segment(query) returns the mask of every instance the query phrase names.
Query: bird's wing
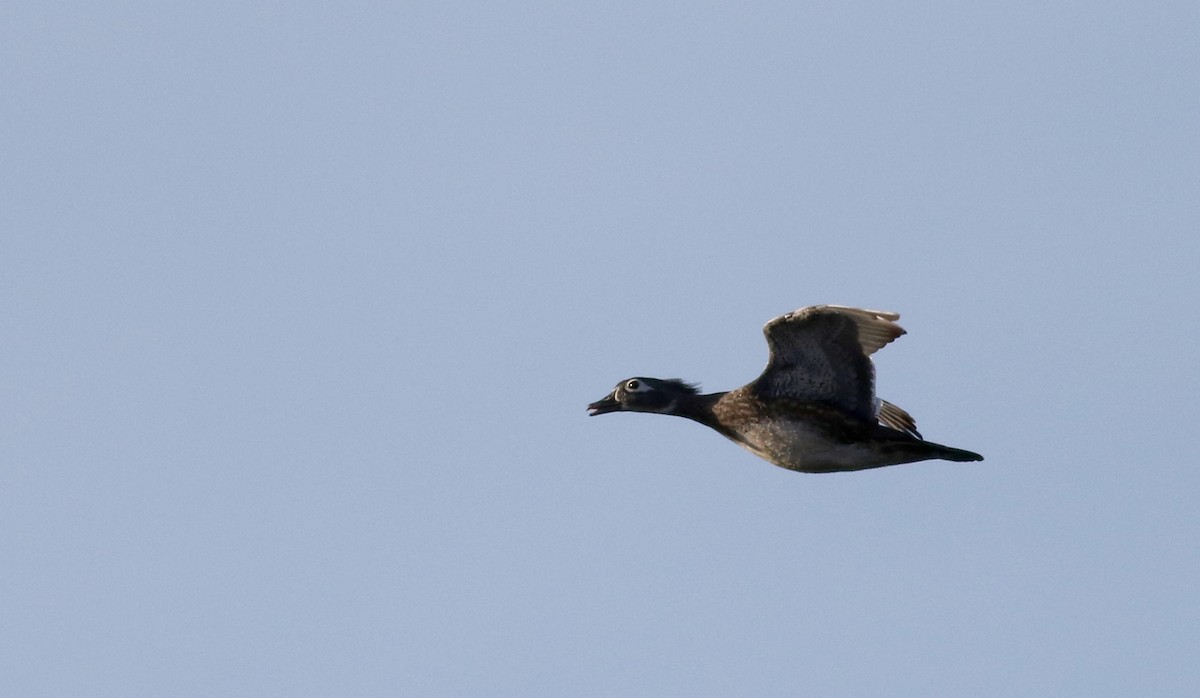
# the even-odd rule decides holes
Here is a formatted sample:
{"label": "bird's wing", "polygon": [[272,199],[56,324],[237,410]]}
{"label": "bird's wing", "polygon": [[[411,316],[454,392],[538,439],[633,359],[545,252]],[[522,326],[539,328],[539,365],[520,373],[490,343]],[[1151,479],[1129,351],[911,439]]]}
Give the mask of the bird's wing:
{"label": "bird's wing", "polygon": [[878,419],[874,391],[874,368],[868,356],[905,333],[894,321],[900,317],[895,313],[830,305],[821,305],[804,308],[773,319],[763,327],[770,353],[767,367],[752,385],[755,392],[765,398],[780,397],[827,403],[872,422]]}
{"label": "bird's wing", "polygon": [[885,400],[878,400],[877,416],[879,424],[906,433],[918,439],[923,438],[916,428],[915,421],[910,414],[898,406]]}

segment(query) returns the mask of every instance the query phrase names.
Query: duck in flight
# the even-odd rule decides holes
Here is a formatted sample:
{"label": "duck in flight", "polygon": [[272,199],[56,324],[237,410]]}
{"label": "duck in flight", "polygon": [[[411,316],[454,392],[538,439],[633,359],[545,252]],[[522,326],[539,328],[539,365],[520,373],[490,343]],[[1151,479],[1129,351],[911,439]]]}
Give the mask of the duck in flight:
{"label": "duck in flight", "polygon": [[925,460],[980,461],[984,458],[976,453],[923,440],[912,417],[896,405],[876,398],[871,354],[904,334],[896,313],[819,304],[774,318],[763,327],[769,350],[769,362],[759,378],[734,391],[701,394],[695,385],[678,380],[635,377],[621,381],[607,396],[587,406],[591,416],[621,411],[658,413],[686,417],[707,426],[775,465],[800,472],[819,473],[860,470]]}

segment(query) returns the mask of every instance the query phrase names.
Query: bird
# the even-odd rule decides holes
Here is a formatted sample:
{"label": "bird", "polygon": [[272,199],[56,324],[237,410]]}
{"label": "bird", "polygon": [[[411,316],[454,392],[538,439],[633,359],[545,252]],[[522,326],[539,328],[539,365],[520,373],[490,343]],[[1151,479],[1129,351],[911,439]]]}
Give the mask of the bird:
{"label": "bird", "polygon": [[607,396],[586,406],[590,416],[619,412],[643,412],[685,417],[711,428],[756,455],[782,468],[805,473],[825,473],[863,470],[933,459],[962,462],[983,461],[979,453],[925,441],[907,411],[875,396],[875,373],[871,355],[907,332],[897,324],[899,313],[834,305],[813,305],[776,317],[763,327],[770,355],[764,371],[753,381],[732,391],[702,394],[697,385],[678,379],[633,377],[620,381]]}

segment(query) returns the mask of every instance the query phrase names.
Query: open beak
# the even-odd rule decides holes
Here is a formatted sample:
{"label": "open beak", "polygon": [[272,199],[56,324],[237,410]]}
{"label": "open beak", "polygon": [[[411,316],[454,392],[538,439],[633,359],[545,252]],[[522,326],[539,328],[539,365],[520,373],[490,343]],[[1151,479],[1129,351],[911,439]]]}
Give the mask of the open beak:
{"label": "open beak", "polygon": [[611,393],[600,400],[588,405],[589,416],[594,416],[622,410],[621,404],[615,399],[613,394]]}

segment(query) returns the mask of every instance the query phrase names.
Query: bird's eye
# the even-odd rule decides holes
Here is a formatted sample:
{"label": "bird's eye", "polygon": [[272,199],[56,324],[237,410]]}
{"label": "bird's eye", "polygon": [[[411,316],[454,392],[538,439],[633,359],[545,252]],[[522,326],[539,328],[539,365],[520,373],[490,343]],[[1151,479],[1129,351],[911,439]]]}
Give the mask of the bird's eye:
{"label": "bird's eye", "polygon": [[638,380],[629,380],[626,384],[626,389],[630,391],[638,391],[641,385]]}

